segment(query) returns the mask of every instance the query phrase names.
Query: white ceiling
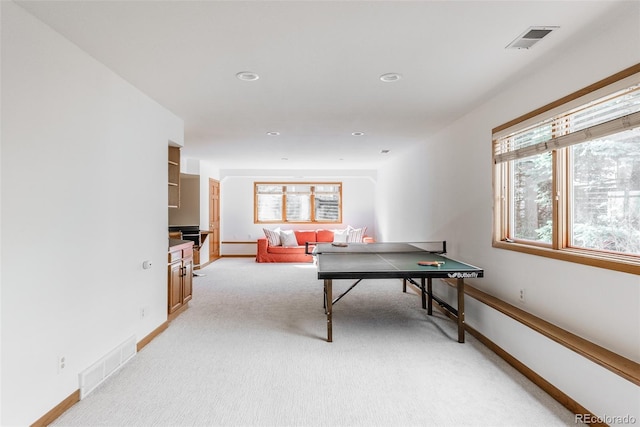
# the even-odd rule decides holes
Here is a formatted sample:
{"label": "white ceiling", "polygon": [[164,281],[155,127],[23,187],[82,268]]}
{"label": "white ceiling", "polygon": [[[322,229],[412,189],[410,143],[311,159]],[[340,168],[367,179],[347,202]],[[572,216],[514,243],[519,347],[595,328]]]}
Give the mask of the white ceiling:
{"label": "white ceiling", "polygon": [[[634,11],[632,1],[272,1],[18,1],[20,5],[185,121],[185,145],[182,156],[210,161],[223,168],[332,169],[371,169],[412,145],[420,143],[491,96],[526,75],[530,67],[537,68],[584,37],[592,37],[619,14]],[[530,50],[505,50],[509,43],[531,26],[560,26]],[[257,81],[243,82],[234,77],[239,71],[253,71],[261,76]],[[400,73],[404,78],[394,83],[380,82],[379,75],[391,72]],[[279,131],[280,136],[267,136],[268,131]],[[351,136],[355,131],[364,132],[365,136]]]}

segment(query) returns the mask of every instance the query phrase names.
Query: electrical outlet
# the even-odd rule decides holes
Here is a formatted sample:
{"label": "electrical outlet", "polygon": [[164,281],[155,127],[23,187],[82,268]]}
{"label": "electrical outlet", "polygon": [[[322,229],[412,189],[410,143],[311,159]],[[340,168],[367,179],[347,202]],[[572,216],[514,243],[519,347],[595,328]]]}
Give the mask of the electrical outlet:
{"label": "electrical outlet", "polygon": [[59,374],[63,372],[65,370],[66,366],[66,357],[64,356],[58,356],[57,370]]}
{"label": "electrical outlet", "polygon": [[140,314],[140,318],[143,319],[146,317],[147,313],[147,309],[148,308],[144,307],[142,309],[141,307]]}
{"label": "electrical outlet", "polygon": [[519,294],[519,298],[520,302],[525,303],[525,289],[520,289]]}

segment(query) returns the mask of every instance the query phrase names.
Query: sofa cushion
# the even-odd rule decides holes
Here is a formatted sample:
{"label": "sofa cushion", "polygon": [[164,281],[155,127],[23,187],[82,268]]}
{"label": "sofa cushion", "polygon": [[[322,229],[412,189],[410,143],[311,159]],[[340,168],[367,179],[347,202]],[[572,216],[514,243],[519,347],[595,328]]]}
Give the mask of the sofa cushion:
{"label": "sofa cushion", "polygon": [[298,245],[303,246],[304,246],[306,242],[315,242],[316,240],[316,231],[314,230],[296,230],[295,233]]}
{"label": "sofa cushion", "polygon": [[298,246],[297,238],[294,232],[294,230],[281,230],[280,233],[280,237],[282,244],[282,246],[287,247]]}
{"label": "sofa cushion", "polygon": [[274,229],[276,230],[271,230],[264,228],[263,229],[263,230],[268,241],[270,246],[280,246],[281,244],[280,229],[278,228]]}
{"label": "sofa cushion", "polygon": [[333,242],[334,237],[334,233],[330,230],[321,229],[316,231],[316,241],[318,242],[322,242],[329,243]]}
{"label": "sofa cushion", "polygon": [[366,231],[366,227],[356,229],[350,226],[348,226],[347,231],[348,235],[347,240],[347,242],[352,243],[361,243],[363,242],[364,234]]}
{"label": "sofa cushion", "polygon": [[347,243],[348,235],[348,230],[346,229],[335,229],[337,230],[333,230],[334,236],[333,242],[338,243]]}
{"label": "sofa cushion", "polygon": [[269,246],[268,251],[269,253],[274,254],[305,254],[305,247],[303,246],[288,247],[280,246]]}

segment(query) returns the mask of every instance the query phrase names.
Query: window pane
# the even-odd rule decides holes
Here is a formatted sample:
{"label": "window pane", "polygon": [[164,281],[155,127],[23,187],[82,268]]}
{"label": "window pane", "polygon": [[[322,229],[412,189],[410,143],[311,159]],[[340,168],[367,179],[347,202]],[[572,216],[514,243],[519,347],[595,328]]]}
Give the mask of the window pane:
{"label": "window pane", "polygon": [[513,238],[534,241],[544,243],[551,243],[552,239],[552,158],[551,153],[547,152],[539,155],[513,161],[512,172],[513,176],[511,218]]}
{"label": "window pane", "polygon": [[572,186],[573,206],[571,218],[570,246],[635,254],[640,254],[640,127],[630,131],[623,132],[603,139],[581,144],[571,147],[572,165]]}
{"label": "window pane", "polygon": [[315,217],[317,221],[322,221],[339,222],[339,196],[336,194],[321,194],[315,196]]}
{"label": "window pane", "polygon": [[311,221],[310,194],[287,194],[286,205],[287,221],[293,221],[297,222],[302,221]]}
{"label": "window pane", "polygon": [[282,195],[261,194],[257,194],[257,199],[258,207],[257,205],[258,217],[259,221],[282,221]]}
{"label": "window pane", "polygon": [[525,147],[529,147],[550,139],[552,135],[553,125],[549,123],[537,125],[533,128],[519,133],[511,137],[509,146],[510,150],[518,150]]}

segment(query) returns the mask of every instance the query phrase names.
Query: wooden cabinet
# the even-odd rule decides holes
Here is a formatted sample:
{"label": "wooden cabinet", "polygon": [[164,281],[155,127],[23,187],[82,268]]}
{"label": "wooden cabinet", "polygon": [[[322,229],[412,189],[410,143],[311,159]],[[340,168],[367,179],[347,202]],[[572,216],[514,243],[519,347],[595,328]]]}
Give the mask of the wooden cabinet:
{"label": "wooden cabinet", "polygon": [[178,147],[168,146],[168,208],[178,208],[180,205],[180,148]]}
{"label": "wooden cabinet", "polygon": [[182,260],[184,270],[182,284],[182,303],[185,304],[192,299],[193,271],[194,262],[193,257],[193,252],[191,249],[188,256],[183,254],[183,262]]}
{"label": "wooden cabinet", "polygon": [[192,298],[193,272],[193,242],[188,242],[180,241],[184,243],[169,247],[168,260],[168,308],[169,320],[176,316],[188,307],[188,303]]}

